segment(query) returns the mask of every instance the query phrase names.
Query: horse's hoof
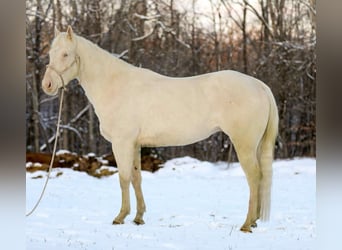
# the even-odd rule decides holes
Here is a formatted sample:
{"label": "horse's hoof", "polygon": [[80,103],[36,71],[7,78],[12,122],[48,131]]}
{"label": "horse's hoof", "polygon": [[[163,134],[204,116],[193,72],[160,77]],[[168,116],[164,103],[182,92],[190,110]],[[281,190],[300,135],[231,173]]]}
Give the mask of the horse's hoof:
{"label": "horse's hoof", "polygon": [[113,225],[117,225],[124,224],[124,221],[123,220],[119,220],[115,219],[112,223]]}
{"label": "horse's hoof", "polygon": [[252,229],[251,231],[250,227],[244,227],[244,226],[240,228],[240,232],[241,231],[245,233],[252,233]]}
{"label": "horse's hoof", "polygon": [[142,219],[136,219],[138,218],[134,219],[134,223],[137,225],[141,225],[145,224],[144,220]]}

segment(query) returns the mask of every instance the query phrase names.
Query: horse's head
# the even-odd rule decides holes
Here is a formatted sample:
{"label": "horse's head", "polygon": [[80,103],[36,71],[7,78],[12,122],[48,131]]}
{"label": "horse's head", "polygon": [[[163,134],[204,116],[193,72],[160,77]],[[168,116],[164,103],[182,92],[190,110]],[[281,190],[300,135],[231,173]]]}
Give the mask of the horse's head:
{"label": "horse's head", "polygon": [[49,53],[49,58],[50,62],[47,66],[45,74],[42,81],[42,87],[45,93],[49,95],[53,95],[57,94],[59,88],[65,86],[72,80],[78,77],[79,71],[80,62],[79,57],[76,50],[77,48],[77,44],[76,37],[73,32],[72,28],[69,26],[66,32],[59,32],[56,28],[55,33],[55,37],[52,43]]}

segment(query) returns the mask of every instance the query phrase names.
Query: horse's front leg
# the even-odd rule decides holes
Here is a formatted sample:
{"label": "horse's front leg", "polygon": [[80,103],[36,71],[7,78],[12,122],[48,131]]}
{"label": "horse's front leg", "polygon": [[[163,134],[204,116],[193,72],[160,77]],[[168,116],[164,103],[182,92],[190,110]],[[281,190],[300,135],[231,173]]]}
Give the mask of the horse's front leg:
{"label": "horse's front leg", "polygon": [[130,143],[124,142],[126,143],[113,143],[113,149],[114,155],[116,160],[119,173],[120,184],[122,195],[122,202],[121,209],[117,217],[114,219],[113,224],[123,224],[125,218],[130,212],[130,201],[129,188],[132,177],[132,173],[134,154],[134,143]]}
{"label": "horse's front leg", "polygon": [[141,175],[141,159],[140,148],[138,145],[135,149],[134,156],[134,166],[132,172],[132,182],[135,192],[137,203],[137,213],[134,222],[139,225],[144,224],[143,215],[146,209],[142,191],[141,184],[142,180]]}

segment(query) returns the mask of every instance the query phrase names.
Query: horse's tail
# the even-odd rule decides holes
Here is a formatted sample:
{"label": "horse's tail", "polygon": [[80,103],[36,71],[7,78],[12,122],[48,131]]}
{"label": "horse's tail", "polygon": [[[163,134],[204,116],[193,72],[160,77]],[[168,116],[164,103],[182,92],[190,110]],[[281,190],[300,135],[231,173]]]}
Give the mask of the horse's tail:
{"label": "horse's tail", "polygon": [[275,142],[278,132],[278,124],[279,120],[277,106],[273,95],[270,89],[266,86],[266,91],[268,96],[270,108],[269,109],[269,115],[267,125],[263,136],[259,144],[258,151],[258,160],[262,175],[259,192],[260,211],[259,215],[261,220],[265,221],[269,220],[270,214],[271,197],[272,175],[272,164],[274,156],[274,152]]}

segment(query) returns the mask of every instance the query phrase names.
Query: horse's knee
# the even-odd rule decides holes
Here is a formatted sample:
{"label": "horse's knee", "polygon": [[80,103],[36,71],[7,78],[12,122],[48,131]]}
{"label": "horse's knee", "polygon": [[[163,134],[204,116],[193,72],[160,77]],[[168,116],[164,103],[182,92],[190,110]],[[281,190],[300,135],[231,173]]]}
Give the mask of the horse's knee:
{"label": "horse's knee", "polygon": [[120,174],[119,172],[119,180],[121,189],[125,189],[129,188],[129,185],[131,181],[131,175]]}

